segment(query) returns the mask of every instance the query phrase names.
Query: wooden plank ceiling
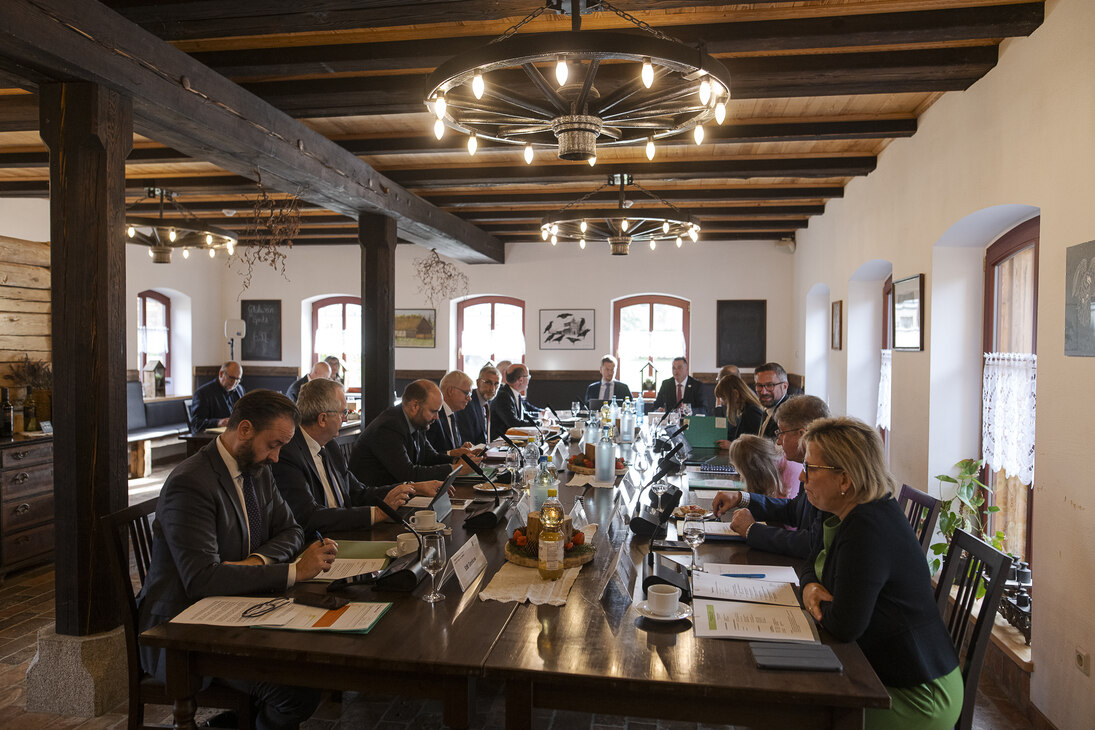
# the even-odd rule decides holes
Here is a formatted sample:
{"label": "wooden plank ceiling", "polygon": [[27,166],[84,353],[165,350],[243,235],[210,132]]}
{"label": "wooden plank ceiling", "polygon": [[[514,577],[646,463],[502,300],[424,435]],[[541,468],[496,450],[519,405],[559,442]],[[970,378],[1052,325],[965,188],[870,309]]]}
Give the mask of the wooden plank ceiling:
{"label": "wooden plank ceiling", "polygon": [[[301,3],[297,0],[106,0],[106,5],[363,159],[387,178],[503,241],[537,241],[540,218],[599,187],[611,173],[627,172],[640,184],[701,219],[704,241],[791,238],[856,176],[869,175],[889,141],[915,134],[918,117],[945,92],[962,92],[994,67],[1003,38],[1029,35],[1043,22],[1043,2],[1008,0],[777,0],[756,3],[659,0],[615,0],[614,5],[688,43],[700,41],[731,70],[732,86],[725,125],[709,129],[704,145],[694,146],[689,135],[660,142],[654,161],[647,161],[642,147],[600,149],[596,166],[562,160],[544,150],[527,166],[518,146],[485,143],[469,158],[462,136],[450,133],[438,142],[422,100],[425,75],[452,55],[482,46],[539,6],[540,0],[440,0]],[[138,201],[144,188],[157,185],[178,192],[178,201],[210,223],[243,232],[255,190],[252,181],[139,136],[126,170],[133,208],[150,215],[157,203]],[[46,194],[49,157],[37,134],[37,99],[10,76],[0,76],[0,129],[0,196]],[[356,244],[356,221],[318,206],[305,204],[297,244]],[[569,31],[570,17],[547,12],[521,29],[522,34]],[[614,13],[600,12],[585,16],[582,30],[627,28]],[[588,200],[589,207],[602,207],[616,196],[610,189]]]}

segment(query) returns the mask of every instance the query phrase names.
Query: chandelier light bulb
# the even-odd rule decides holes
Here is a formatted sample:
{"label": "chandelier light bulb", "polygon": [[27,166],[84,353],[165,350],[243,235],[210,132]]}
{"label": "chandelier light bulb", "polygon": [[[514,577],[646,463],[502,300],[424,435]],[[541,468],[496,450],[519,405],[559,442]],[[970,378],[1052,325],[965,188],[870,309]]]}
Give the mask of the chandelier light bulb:
{"label": "chandelier light bulb", "polygon": [[481,99],[485,89],[484,79],[480,73],[476,73],[473,78],[472,83],[472,87],[473,93],[476,99]]}
{"label": "chandelier light bulb", "polygon": [[557,236],[553,235],[551,237],[551,244],[556,247],[557,241]]}
{"label": "chandelier light bulb", "polygon": [[447,107],[447,102],[444,96],[438,96],[434,101],[434,112],[438,120],[445,118]]}
{"label": "chandelier light bulb", "polygon": [[582,238],[579,243],[581,249],[585,250],[586,246],[586,242],[584,238]]}
{"label": "chandelier light bulb", "polygon": [[564,86],[568,80],[569,72],[568,66],[566,61],[562,56],[558,56],[555,72],[557,81],[560,87]]}
{"label": "chandelier light bulb", "polygon": [[211,246],[213,242],[213,238],[212,234],[207,233],[205,239],[206,244]]}
{"label": "chandelier light bulb", "polygon": [[707,105],[711,97],[711,84],[708,79],[704,78],[699,87],[699,99],[702,105]]}
{"label": "chandelier light bulb", "polygon": [[663,221],[663,223],[662,227],[663,233],[668,233],[669,231],[669,222],[667,221]]}
{"label": "chandelier light bulb", "polygon": [[534,152],[531,144],[526,144],[524,150],[524,159],[527,164],[531,164],[534,156]]}
{"label": "chandelier light bulb", "polygon": [[693,242],[696,242],[698,239],[698,235],[697,231],[695,227],[690,227],[688,230],[688,235]]}
{"label": "chandelier light bulb", "polygon": [[445,125],[441,119],[437,119],[434,124],[434,133],[435,137],[439,140],[443,137],[445,129]]}
{"label": "chandelier light bulb", "polygon": [[152,248],[149,248],[148,250],[148,254],[150,258],[154,258],[154,254]]}
{"label": "chandelier light bulb", "polygon": [[582,220],[580,223],[580,231],[584,234],[587,230],[588,226],[586,221]]}
{"label": "chandelier light bulb", "polygon": [[715,110],[715,117],[716,121],[720,126],[724,123],[726,115],[726,108],[725,103],[721,102],[716,103]]}
{"label": "chandelier light bulb", "polygon": [[721,82],[716,79],[711,78],[711,86],[712,98],[716,99],[722,95],[725,89]]}
{"label": "chandelier light bulb", "polygon": [[548,238],[549,232],[547,227],[542,227],[541,230],[541,234],[542,240],[547,240]]}
{"label": "chandelier light bulb", "polygon": [[629,226],[629,222],[626,218],[621,221],[621,231],[626,232]]}
{"label": "chandelier light bulb", "polygon": [[651,251],[654,251],[656,248],[656,241],[652,238],[649,242],[649,246]]}
{"label": "chandelier light bulb", "polygon": [[595,154],[588,159],[589,166],[592,167],[596,164],[597,160],[597,158]]}
{"label": "chandelier light bulb", "polygon": [[702,144],[705,134],[703,125],[701,124],[694,127],[694,140],[697,145]]}
{"label": "chandelier light bulb", "polygon": [[653,160],[655,153],[655,147],[653,137],[649,137],[646,147],[646,155],[649,160]]}
{"label": "chandelier light bulb", "polygon": [[177,237],[177,234],[174,228],[169,229],[169,239],[171,242],[175,242]]}
{"label": "chandelier light bulb", "polygon": [[551,234],[553,235],[557,235],[559,231],[559,228],[557,224],[552,224],[551,229]]}
{"label": "chandelier light bulb", "polygon": [[644,58],[641,73],[641,80],[646,88],[651,88],[654,78],[654,71],[650,57]]}
{"label": "chandelier light bulb", "polygon": [[474,133],[469,136],[467,144],[467,148],[469,155],[474,156],[476,153],[478,144],[477,141],[477,137]]}
{"label": "chandelier light bulb", "polygon": [[235,246],[231,240],[229,240],[226,247],[228,256],[234,255]]}
{"label": "chandelier light bulb", "polygon": [[215,249],[211,248],[207,251],[209,252],[209,256],[211,259],[216,257],[215,256]]}
{"label": "chandelier light bulb", "polygon": [[135,229],[133,226],[129,226],[127,230],[127,234],[129,238],[133,238],[135,235]]}
{"label": "chandelier light bulb", "polygon": [[681,237],[677,235],[676,240],[676,245],[679,249],[683,244],[683,241]]}
{"label": "chandelier light bulb", "polygon": [[184,246],[182,254],[184,259],[188,259],[190,255],[189,248]]}

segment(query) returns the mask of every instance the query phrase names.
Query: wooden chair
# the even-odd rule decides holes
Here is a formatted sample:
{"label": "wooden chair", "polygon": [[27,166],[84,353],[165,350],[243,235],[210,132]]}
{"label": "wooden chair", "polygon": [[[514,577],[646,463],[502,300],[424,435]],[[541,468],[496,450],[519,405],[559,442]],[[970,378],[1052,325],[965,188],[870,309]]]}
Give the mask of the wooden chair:
{"label": "wooden chair", "polygon": [[193,433],[193,426],[191,414],[191,409],[192,399],[188,398],[183,401],[184,406],[185,418],[188,431],[189,432]]}
{"label": "wooden chair", "polygon": [[[133,730],[150,727],[144,723],[144,705],[171,705],[172,701],[167,697],[164,685],[148,674],[141,667],[138,648],[138,616],[135,595],[144,584],[148,574],[152,552],[152,533],[150,517],[156,510],[157,497],[100,519],[113,564],[113,571],[120,595],[124,598],[123,615],[128,671],[128,729]],[[197,705],[236,711],[241,728],[252,728],[250,701],[245,693],[215,684],[197,694]],[[129,544],[132,544],[139,582],[135,587],[130,574]]]}
{"label": "wooden chair", "polygon": [[[936,589],[937,605],[956,649],[965,686],[962,712],[956,727],[965,730],[971,729],[981,665],[990,639],[995,617],[1002,595],[1011,562],[1010,557],[961,529],[957,529],[952,537]],[[983,584],[985,588],[984,596],[978,601],[978,588]],[[957,586],[957,593],[952,597],[952,586]]]}
{"label": "wooden chair", "polygon": [[940,501],[924,492],[903,484],[899,496],[899,505],[907,517],[922,547],[923,552],[926,556],[934,535],[940,512]]}

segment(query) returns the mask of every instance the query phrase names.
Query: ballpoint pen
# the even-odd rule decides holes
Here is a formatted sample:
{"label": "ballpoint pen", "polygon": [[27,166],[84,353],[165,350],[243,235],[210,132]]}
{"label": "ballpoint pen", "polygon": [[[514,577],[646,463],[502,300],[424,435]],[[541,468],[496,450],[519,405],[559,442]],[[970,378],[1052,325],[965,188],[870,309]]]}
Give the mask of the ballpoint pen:
{"label": "ballpoint pen", "polygon": [[315,533],[316,540],[319,542],[322,547],[324,543],[324,538],[318,530],[316,530]]}
{"label": "ballpoint pen", "polygon": [[766,574],[762,573],[744,573],[740,574],[736,573],[723,573],[722,576],[725,577],[741,578],[758,579],[762,579],[766,577]]}

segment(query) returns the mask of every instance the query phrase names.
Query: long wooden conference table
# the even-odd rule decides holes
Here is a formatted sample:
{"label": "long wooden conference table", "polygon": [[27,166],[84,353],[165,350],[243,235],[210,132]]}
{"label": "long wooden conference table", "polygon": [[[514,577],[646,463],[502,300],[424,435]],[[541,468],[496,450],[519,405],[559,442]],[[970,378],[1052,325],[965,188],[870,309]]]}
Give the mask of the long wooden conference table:
{"label": "long wooden conference table", "polygon": [[[431,606],[419,597],[430,589],[428,578],[411,594],[379,591],[370,586],[356,586],[343,593],[355,600],[393,602],[393,606],[367,635],[164,624],[143,633],[140,641],[166,650],[167,694],[174,699],[175,727],[193,728],[194,696],[203,675],[442,700],[446,726],[468,728],[474,711],[475,680],[484,676],[505,682],[507,728],[531,728],[533,707],[538,707],[757,727],[862,728],[865,707],[889,707],[889,696],[855,643],[838,643],[821,628],[822,642],[831,645],[844,667],[843,673],[758,670],[744,641],[695,638],[690,621],[658,624],[638,615],[633,603],[642,599],[641,566],[649,541],[632,535],[625,522],[643,500],[641,474],[636,468],[614,489],[561,487],[560,498],[568,509],[580,495],[590,521],[601,526],[593,541],[597,557],[582,569],[564,607],[483,601],[477,596],[503,564],[505,540],[519,521],[513,509],[509,525],[477,534],[489,564],[465,593],[453,578],[442,587],[447,599]],[[753,564],[792,564],[792,559],[750,549],[740,542],[709,542],[700,547],[701,561]],[[448,543],[450,556],[473,535],[462,527],[463,512],[455,509],[447,521],[453,528]],[[384,522],[372,529],[369,540],[391,539],[405,528]],[[292,590],[324,591],[323,584],[301,584]],[[471,488],[458,488],[458,497],[473,497]]]}

